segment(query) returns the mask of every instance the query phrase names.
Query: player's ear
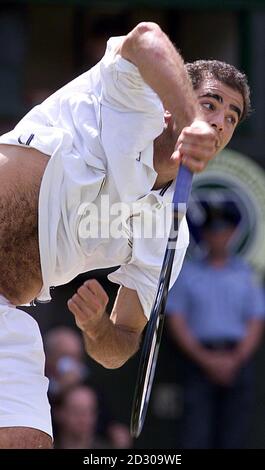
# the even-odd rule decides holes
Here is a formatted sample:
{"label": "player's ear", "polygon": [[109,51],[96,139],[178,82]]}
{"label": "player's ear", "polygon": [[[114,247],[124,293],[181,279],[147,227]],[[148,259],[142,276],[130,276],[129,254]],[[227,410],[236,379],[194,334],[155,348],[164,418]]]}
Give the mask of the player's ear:
{"label": "player's ear", "polygon": [[164,125],[164,129],[170,128],[170,125],[172,125],[172,116],[170,112],[166,110],[164,110],[164,120],[165,124]]}
{"label": "player's ear", "polygon": [[168,124],[170,121],[172,116],[170,112],[166,110],[164,112],[164,116],[165,124]]}

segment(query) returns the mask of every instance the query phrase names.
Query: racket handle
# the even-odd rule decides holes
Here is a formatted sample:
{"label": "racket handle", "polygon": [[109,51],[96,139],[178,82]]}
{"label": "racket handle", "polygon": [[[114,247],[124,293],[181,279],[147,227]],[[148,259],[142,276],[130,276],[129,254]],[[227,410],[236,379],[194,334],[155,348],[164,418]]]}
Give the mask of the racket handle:
{"label": "racket handle", "polygon": [[182,165],[181,165],[178,172],[173,200],[174,205],[176,206],[181,203],[188,203],[188,201],[191,189],[193,175],[188,168]]}

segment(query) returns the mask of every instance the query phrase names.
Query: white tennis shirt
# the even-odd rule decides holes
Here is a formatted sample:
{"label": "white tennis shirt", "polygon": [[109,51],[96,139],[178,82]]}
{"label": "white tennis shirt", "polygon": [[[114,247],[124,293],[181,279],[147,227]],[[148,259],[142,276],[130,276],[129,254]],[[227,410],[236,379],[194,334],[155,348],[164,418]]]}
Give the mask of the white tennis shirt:
{"label": "white tennis shirt", "polygon": [[[108,276],[111,281],[136,290],[144,310],[145,316],[149,317],[165,250],[170,226],[170,219],[165,216],[168,205],[172,200],[174,187],[173,183],[160,190],[152,191],[157,175],[153,167],[153,140],[162,133],[164,125],[164,110],[160,99],[144,81],[134,65],[114,52],[121,38],[112,38],[108,41],[105,55],[97,65],[62,88],[28,113],[12,131],[0,137],[0,142],[25,146],[29,145],[51,156],[45,171],[41,185],[39,201],[39,241],[43,286],[38,300],[50,300],[50,287],[65,284],[81,273],[96,269],[118,266],[121,267]],[[188,243],[188,227],[184,218],[180,226],[171,284],[175,281],[182,265]],[[143,217],[149,229],[154,220],[159,233],[165,228],[163,236],[140,234]],[[113,228],[119,226],[119,237],[108,235],[109,226]],[[117,222],[119,206],[122,202],[125,213]]]}

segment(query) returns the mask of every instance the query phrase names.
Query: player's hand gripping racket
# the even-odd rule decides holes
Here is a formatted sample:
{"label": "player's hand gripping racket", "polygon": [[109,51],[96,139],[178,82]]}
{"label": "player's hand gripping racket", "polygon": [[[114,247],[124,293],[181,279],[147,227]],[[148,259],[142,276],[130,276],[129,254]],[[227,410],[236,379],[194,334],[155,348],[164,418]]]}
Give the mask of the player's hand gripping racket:
{"label": "player's hand gripping racket", "polygon": [[162,266],[156,295],[147,328],[142,348],[135,391],[131,416],[131,435],[137,437],[140,435],[144,422],[148,406],[156,365],[159,349],[165,314],[165,308],[168,292],[178,233],[178,229],[181,221],[185,215],[192,182],[192,174],[186,167],[181,166],[178,173],[173,201],[174,205],[174,216],[172,220],[172,225]]}

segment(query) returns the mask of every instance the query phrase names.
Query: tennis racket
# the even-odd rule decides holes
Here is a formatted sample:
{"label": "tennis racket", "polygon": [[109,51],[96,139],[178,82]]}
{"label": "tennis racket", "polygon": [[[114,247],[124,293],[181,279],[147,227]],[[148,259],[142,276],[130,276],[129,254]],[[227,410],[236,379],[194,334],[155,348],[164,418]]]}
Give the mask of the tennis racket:
{"label": "tennis racket", "polygon": [[181,166],[178,173],[173,201],[174,205],[174,215],[172,222],[170,233],[162,265],[157,291],[146,331],[141,353],[131,415],[130,431],[132,436],[137,438],[140,434],[144,423],[148,406],[157,360],[165,316],[165,308],[174,258],[175,250],[178,237],[178,229],[181,221],[186,213],[188,200],[192,183],[192,174],[186,167]]}

